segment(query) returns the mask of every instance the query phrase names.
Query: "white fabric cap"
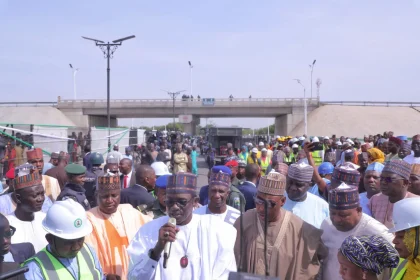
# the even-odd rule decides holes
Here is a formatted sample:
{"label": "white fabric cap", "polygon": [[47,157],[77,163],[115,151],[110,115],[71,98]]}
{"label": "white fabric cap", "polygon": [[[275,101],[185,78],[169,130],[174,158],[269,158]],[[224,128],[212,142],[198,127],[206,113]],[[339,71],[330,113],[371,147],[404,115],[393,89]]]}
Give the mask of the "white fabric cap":
{"label": "white fabric cap", "polygon": [[296,144],[293,144],[292,147],[293,148],[297,148],[300,147]]}
{"label": "white fabric cap", "polygon": [[315,136],[314,138],[313,136],[312,143],[318,143],[319,142],[319,138]]}
{"label": "white fabric cap", "polygon": [[327,136],[326,136],[322,139],[327,140],[331,139]]}
{"label": "white fabric cap", "polygon": [[254,148],[250,151],[253,153],[258,153],[258,149],[256,148]]}
{"label": "white fabric cap", "polygon": [[163,162],[155,162],[151,164],[151,166],[155,172],[155,175],[158,176],[167,175],[171,175],[171,174],[168,169],[167,165]]}

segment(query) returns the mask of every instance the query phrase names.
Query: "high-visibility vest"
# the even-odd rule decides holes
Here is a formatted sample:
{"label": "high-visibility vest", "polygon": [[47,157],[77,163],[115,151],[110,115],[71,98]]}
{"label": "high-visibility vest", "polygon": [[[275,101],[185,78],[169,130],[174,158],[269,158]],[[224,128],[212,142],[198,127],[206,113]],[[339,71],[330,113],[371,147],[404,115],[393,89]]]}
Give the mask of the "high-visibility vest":
{"label": "high-visibility vest", "polygon": [[[397,265],[397,268],[393,269],[391,278],[389,279],[394,280],[402,280],[405,275],[407,269],[406,265],[407,267],[408,260],[399,258],[401,259],[400,260],[398,267]],[[420,280],[420,277],[416,279],[419,280]]]}
{"label": "high-visibility vest", "polygon": [[245,153],[245,156],[242,152],[240,153],[239,154],[239,158],[242,160],[247,161],[248,157],[248,153]]}
{"label": "high-visibility vest", "polygon": [[[26,265],[29,261],[35,261],[41,270],[42,273],[45,280],[73,280],[75,279],[66,267],[64,267],[60,261],[55,257],[45,248],[33,257],[25,261],[22,266]],[[101,280],[101,275],[100,271],[96,267],[94,258],[90,249],[89,249],[85,243],[82,248],[78,253],[76,257],[79,265],[78,270],[78,277],[76,280],[82,279],[85,280]]]}
{"label": "high-visibility vest", "polygon": [[313,151],[312,153],[312,157],[314,161],[315,166],[320,166],[318,165],[322,164],[323,160],[322,151]]}
{"label": "high-visibility vest", "polygon": [[270,163],[270,158],[267,156],[264,161],[261,157],[260,161],[261,159],[261,176],[264,176],[267,169]]}

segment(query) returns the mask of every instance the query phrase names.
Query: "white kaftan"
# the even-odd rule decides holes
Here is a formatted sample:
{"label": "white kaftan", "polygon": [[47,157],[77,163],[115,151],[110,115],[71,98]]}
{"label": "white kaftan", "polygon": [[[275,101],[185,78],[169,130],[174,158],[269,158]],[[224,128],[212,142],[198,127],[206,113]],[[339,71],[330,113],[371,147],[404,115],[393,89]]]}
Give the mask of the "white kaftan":
{"label": "white kaftan", "polygon": [[238,217],[240,216],[240,211],[228,205],[226,210],[224,213],[218,214],[213,213],[209,210],[208,205],[207,205],[199,207],[195,211],[194,209],[194,214],[203,215],[210,214],[214,216],[218,217],[225,222],[231,225],[233,225]]}
{"label": "white kaftan", "polygon": [[[128,279],[140,279],[144,280],[153,279],[171,280],[182,279],[197,280],[228,279],[229,271],[236,271],[236,263],[233,249],[236,238],[236,229],[232,226],[224,222],[218,217],[211,215],[199,215],[193,214],[193,217],[189,224],[182,226],[177,226],[180,230],[177,234],[175,243],[173,242],[166,269],[163,268],[163,253],[158,262],[149,258],[149,250],[154,248],[158,239],[158,233],[160,228],[168,222],[169,216],[164,216],[154,220],[142,226],[130,244],[127,250],[129,254],[130,260]],[[180,266],[180,259],[186,255],[188,258],[188,266],[184,268]]]}

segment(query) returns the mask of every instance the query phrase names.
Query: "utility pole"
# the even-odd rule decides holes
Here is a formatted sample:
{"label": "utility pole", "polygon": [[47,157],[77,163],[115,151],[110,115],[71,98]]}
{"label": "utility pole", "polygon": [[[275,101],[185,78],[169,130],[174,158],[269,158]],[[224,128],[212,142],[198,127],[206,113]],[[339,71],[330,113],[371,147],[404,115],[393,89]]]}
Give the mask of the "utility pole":
{"label": "utility pole", "polygon": [[112,41],[112,43],[107,42],[107,43],[101,40],[94,39],[82,36],[83,39],[94,41],[96,46],[98,46],[102,51],[104,55],[104,56],[107,60],[107,113],[108,135],[108,153],[111,149],[111,145],[110,130],[111,125],[110,114],[110,59],[114,57],[113,56],[114,53],[118,47],[119,46],[121,46],[123,41],[131,39],[136,37],[133,35],[126,37],[116,40]]}
{"label": "utility pole", "polygon": [[311,68],[311,100],[313,96],[312,97],[312,93],[313,81],[312,83],[313,70],[316,62],[316,58],[311,65],[308,66]]}
{"label": "utility pole", "polygon": [[185,90],[174,92],[167,91],[163,90],[163,91],[167,92],[167,93],[171,98],[173,101],[173,128],[175,132],[175,101],[177,96],[181,93],[187,91]]}
{"label": "utility pole", "polygon": [[74,96],[74,100],[78,99],[77,98],[76,87],[76,75],[79,69],[80,68],[73,68],[72,64],[69,64],[70,67],[73,71],[73,86]]}
{"label": "utility pole", "polygon": [[294,79],[295,81],[303,87],[304,95],[303,102],[304,100],[304,131],[305,135],[309,135],[307,133],[307,111],[306,94],[306,89],[304,85],[302,84],[300,79]]}

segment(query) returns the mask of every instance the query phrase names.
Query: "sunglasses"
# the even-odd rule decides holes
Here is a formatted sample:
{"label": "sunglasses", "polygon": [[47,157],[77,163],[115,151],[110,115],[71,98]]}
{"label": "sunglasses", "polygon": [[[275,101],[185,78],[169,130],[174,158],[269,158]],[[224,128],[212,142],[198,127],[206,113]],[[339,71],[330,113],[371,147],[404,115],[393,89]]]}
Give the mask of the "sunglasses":
{"label": "sunglasses", "polygon": [[3,237],[9,239],[15,234],[16,230],[16,228],[12,226],[10,226],[10,230],[3,233]]}
{"label": "sunglasses", "polygon": [[397,181],[400,180],[405,180],[404,178],[400,178],[386,177],[382,177],[381,175],[380,180],[380,182],[392,183]]}
{"label": "sunglasses", "polygon": [[269,200],[265,200],[260,198],[256,196],[254,196],[254,201],[256,205],[262,205],[267,204],[267,207],[270,208],[274,208],[277,204],[276,202]]}
{"label": "sunglasses", "polygon": [[175,205],[175,204],[180,208],[186,207],[190,201],[191,202],[194,199],[192,198],[189,200],[165,200],[165,203],[167,207],[171,207]]}

